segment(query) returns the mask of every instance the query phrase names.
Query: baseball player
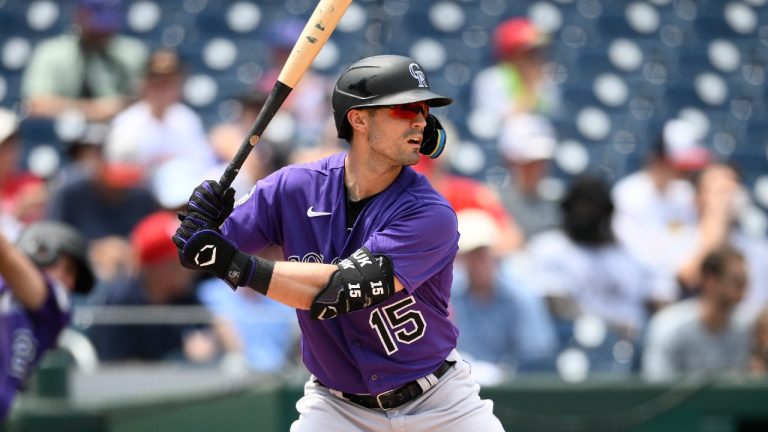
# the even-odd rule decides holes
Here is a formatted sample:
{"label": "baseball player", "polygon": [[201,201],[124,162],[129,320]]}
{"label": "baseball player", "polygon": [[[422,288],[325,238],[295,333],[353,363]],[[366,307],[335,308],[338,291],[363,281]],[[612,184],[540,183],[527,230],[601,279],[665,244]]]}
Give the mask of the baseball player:
{"label": "baseball player", "polygon": [[0,235],[0,323],[0,425],[4,421],[16,392],[20,390],[46,351],[55,345],[59,334],[69,321],[69,292],[87,293],[92,287],[94,279],[85,255],[86,243],[83,237],[72,228],[64,224],[52,222],[40,222],[31,225],[22,231],[16,248],[4,237]]}
{"label": "baseball player", "polygon": [[[385,55],[366,58],[351,65],[340,77],[331,96],[338,136],[349,141],[349,150],[309,164],[288,166],[261,181],[233,209],[233,190],[224,191],[216,181],[204,181],[190,196],[189,210],[174,238],[184,264],[208,271],[226,281],[231,287],[246,286],[296,309],[302,333],[303,361],[312,375],[305,386],[304,397],[296,404],[300,414],[291,431],[502,431],[502,426],[492,412],[492,402],[479,399],[479,386],[470,379],[469,367],[455,352],[458,332],[448,317],[449,296],[458,237],[456,214],[425,178],[411,169],[422,153],[437,158],[446,138],[430,108],[448,105],[452,100],[432,92],[422,67],[415,61],[404,56]],[[250,255],[272,244],[282,246],[286,261],[272,262]]]}

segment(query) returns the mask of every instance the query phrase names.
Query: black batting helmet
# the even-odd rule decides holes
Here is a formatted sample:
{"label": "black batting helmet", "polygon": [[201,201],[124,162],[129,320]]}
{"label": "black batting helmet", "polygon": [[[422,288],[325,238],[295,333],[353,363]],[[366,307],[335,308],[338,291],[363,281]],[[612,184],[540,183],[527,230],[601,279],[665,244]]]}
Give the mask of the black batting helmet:
{"label": "black batting helmet", "polygon": [[84,237],[69,225],[58,222],[43,221],[31,224],[22,232],[17,242],[17,246],[36,264],[42,268],[54,264],[63,254],[71,257],[75,262],[78,268],[74,288],[75,292],[86,294],[90,291],[94,283],[94,277],[87,256],[87,243]]}
{"label": "black batting helmet", "polygon": [[423,101],[433,107],[445,106],[451,103],[452,99],[436,94],[430,90],[429,83],[422,67],[414,60],[408,57],[396,55],[380,55],[363,59],[351,65],[339,78],[334,89],[332,97],[332,104],[338,137],[349,140],[351,132],[346,116],[348,111],[355,108],[394,105]]}

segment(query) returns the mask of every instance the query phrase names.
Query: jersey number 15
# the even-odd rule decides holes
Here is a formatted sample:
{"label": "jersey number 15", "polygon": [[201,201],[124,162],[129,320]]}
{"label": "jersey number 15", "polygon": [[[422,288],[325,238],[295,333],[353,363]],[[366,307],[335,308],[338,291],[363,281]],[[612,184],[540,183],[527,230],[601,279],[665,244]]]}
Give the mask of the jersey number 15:
{"label": "jersey number 15", "polygon": [[373,309],[369,318],[369,324],[376,332],[380,340],[388,355],[392,355],[399,350],[396,341],[406,344],[411,344],[424,336],[426,329],[426,323],[420,311],[416,310],[405,310],[409,307],[415,304],[416,302],[412,295],[394,303],[380,308]]}

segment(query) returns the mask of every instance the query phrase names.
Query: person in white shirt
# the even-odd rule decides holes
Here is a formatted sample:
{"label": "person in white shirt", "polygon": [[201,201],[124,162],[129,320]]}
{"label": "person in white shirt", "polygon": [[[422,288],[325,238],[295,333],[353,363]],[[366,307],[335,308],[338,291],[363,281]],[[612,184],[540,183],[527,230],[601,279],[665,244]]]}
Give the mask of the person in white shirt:
{"label": "person in white shirt", "polygon": [[[653,149],[645,166],[641,169],[619,180],[612,189],[612,199],[616,208],[613,221],[615,233],[619,242],[627,248],[633,256],[647,266],[674,276],[677,270],[677,265],[688,252],[688,238],[685,234],[686,230],[697,225],[694,187],[685,176],[709,164],[710,154],[698,141],[693,126],[682,120],[675,119],[666,123],[660,138]],[[670,292],[660,293],[664,303],[676,300],[680,294],[676,286],[670,286]]]}
{"label": "person in white shirt", "polygon": [[216,161],[212,147],[209,143],[203,123],[197,113],[181,102],[184,71],[178,55],[173,51],[166,49],[159,49],[151,56],[145,77],[141,98],[115,117],[106,143],[105,156],[109,161],[131,162],[144,167],[150,175],[159,165],[171,159],[181,159],[202,169],[213,165]]}
{"label": "person in white shirt", "polygon": [[585,314],[597,317],[607,324],[617,334],[631,341],[638,341],[647,319],[648,306],[653,300],[658,284],[673,284],[672,280],[664,280],[634,259],[623,246],[616,242],[611,226],[611,220],[613,209],[608,186],[601,178],[584,176],[573,181],[562,202],[563,228],[543,232],[533,237],[527,246],[538,285],[548,300],[553,313],[560,320],[569,321]]}

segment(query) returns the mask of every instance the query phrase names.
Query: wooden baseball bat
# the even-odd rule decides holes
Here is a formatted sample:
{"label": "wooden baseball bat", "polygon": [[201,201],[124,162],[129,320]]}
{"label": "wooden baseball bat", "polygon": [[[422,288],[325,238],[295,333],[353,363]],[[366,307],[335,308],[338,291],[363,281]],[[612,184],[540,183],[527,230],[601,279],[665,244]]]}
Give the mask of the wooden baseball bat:
{"label": "wooden baseball bat", "polygon": [[229,187],[245,161],[267,126],[292,90],[302,77],[330,36],[352,0],[320,0],[298,39],[285,63],[277,80],[251,129],[241,145],[237,153],[225,170],[219,182],[224,189]]}

